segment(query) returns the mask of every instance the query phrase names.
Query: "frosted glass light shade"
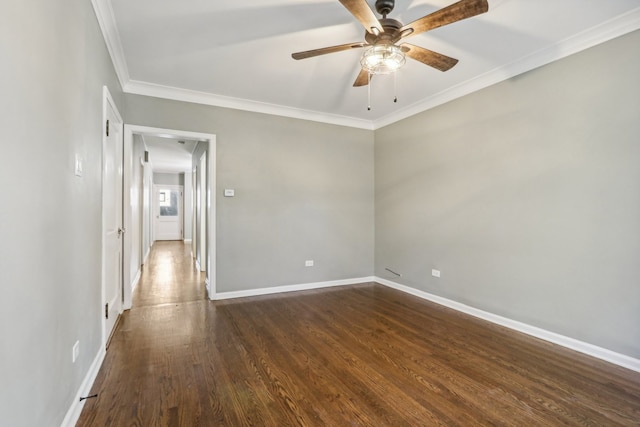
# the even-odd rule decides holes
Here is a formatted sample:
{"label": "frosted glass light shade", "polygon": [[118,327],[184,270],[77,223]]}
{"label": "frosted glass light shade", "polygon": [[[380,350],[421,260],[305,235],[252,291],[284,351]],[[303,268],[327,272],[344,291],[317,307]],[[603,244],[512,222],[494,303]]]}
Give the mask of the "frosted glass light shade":
{"label": "frosted glass light shade", "polygon": [[389,74],[395,72],[405,64],[406,60],[404,54],[400,48],[391,44],[382,44],[369,47],[363,54],[361,61],[361,66],[371,74]]}

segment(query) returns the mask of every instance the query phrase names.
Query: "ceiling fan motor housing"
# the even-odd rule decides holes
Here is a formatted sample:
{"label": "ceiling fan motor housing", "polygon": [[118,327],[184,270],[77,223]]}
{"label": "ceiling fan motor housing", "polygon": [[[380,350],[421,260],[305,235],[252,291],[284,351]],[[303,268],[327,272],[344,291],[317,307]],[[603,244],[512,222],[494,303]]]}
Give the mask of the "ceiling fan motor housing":
{"label": "ceiling fan motor housing", "polygon": [[384,18],[379,20],[380,24],[384,31],[381,33],[376,35],[371,33],[365,32],[365,39],[369,44],[392,43],[397,41],[400,28],[403,26],[401,22],[397,20],[389,18]]}
{"label": "ceiling fan motor housing", "polygon": [[378,13],[384,17],[392,11],[395,5],[395,0],[377,0],[375,4],[376,9]]}

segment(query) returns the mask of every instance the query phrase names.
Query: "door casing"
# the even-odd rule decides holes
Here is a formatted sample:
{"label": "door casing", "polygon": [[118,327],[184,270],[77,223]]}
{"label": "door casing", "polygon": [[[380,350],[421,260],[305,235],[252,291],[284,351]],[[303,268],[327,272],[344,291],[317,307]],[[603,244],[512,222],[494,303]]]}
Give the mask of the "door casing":
{"label": "door casing", "polygon": [[[131,194],[131,181],[133,162],[133,138],[134,134],[196,140],[207,144],[207,224],[216,225],[216,135],[212,134],[171,129],[125,124],[124,129],[124,160],[123,177],[124,181],[123,204],[124,208],[123,217],[125,228],[132,223]],[[210,226],[207,230],[206,240],[207,250],[207,262],[206,284],[209,298],[213,299],[216,293],[216,226]],[[125,233],[124,237],[123,258],[123,265],[125,273],[130,272],[131,252],[138,249],[132,247],[132,238]],[[132,294],[135,284],[135,278],[125,274],[124,281],[124,309],[131,309]]]}
{"label": "door casing", "polygon": [[[103,93],[102,166],[102,187],[101,268],[102,306],[99,311],[102,319],[102,343],[106,346],[122,311],[123,295],[123,234],[126,229],[123,224],[122,206],[123,160],[123,120],[107,87],[103,86]],[[108,165],[108,158],[109,144],[115,144],[114,165]],[[110,189],[115,194],[110,194],[108,178],[116,178],[115,186]],[[113,114],[108,114],[110,109]],[[115,271],[111,270],[115,267]]]}

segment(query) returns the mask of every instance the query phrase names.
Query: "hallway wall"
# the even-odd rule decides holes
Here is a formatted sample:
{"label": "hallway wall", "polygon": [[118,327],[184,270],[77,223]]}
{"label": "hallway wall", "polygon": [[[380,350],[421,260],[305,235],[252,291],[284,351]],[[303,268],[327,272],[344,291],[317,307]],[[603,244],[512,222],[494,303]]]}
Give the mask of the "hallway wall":
{"label": "hallway wall", "polygon": [[[102,99],[103,85],[107,84],[122,114],[122,94],[90,1],[81,0],[51,1],[47,0],[9,1],[0,12],[0,51],[2,56],[0,70],[0,139],[4,153],[0,157],[0,181],[4,183],[0,208],[0,277],[2,292],[2,306],[0,310],[0,415],[0,424],[13,427],[60,426],[101,345],[101,189]],[[76,154],[82,160],[83,177],[74,176]],[[79,359],[72,364],[72,348],[77,339],[80,343]]]}
{"label": "hallway wall", "polygon": [[144,224],[145,220],[143,216],[144,212],[145,197],[143,164],[145,148],[144,142],[139,135],[133,135],[131,163],[130,168],[131,172],[130,179],[130,203],[131,221],[128,232],[131,246],[131,258],[129,264],[130,270],[124,274],[126,285],[131,286],[136,278],[141,266],[145,254],[148,247],[144,246],[145,237]]}
{"label": "hallway wall", "polygon": [[[144,163],[143,180],[142,210],[142,262],[144,262],[146,256],[148,256],[152,243],[152,230],[153,222],[151,217],[152,213],[153,178],[153,172],[150,163]],[[134,138],[137,137],[141,139],[139,135],[134,135]]]}
{"label": "hallway wall", "polygon": [[[217,291],[221,292],[372,276],[373,270],[373,133],[369,131],[288,118],[128,94],[126,98],[128,121],[133,124],[216,134],[217,144],[217,187],[215,193],[217,204]],[[235,189],[235,198],[225,198],[222,193],[225,188]],[[315,260],[315,267],[305,267],[305,260]]]}

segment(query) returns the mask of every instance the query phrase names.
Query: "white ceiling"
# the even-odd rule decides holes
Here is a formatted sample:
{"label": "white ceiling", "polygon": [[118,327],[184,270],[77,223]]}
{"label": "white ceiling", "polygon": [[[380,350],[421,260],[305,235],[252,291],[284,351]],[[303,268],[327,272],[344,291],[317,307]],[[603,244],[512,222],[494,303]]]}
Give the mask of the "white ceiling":
{"label": "white ceiling", "polygon": [[[636,0],[489,0],[489,12],[410,38],[411,43],[457,58],[460,62],[445,74],[410,59],[396,77],[398,104],[393,104],[394,80],[392,76],[375,76],[371,86],[371,111],[367,111],[367,87],[353,88],[352,84],[358,72],[361,48],[297,61],[291,58],[290,53],[363,40],[364,28],[337,0],[179,0],[92,0],[124,90],[128,92],[308,119],[371,129],[380,127],[547,63],[640,28],[640,2]],[[388,16],[405,24],[450,4],[453,0],[396,0],[395,10]],[[376,0],[368,0],[372,8]],[[635,55],[639,52],[620,52]]]}
{"label": "white ceiling", "polygon": [[143,135],[142,137],[147,151],[149,152],[149,160],[152,166],[154,172],[176,173],[185,172],[190,172],[192,169],[192,154],[197,144],[197,141],[180,138]]}

